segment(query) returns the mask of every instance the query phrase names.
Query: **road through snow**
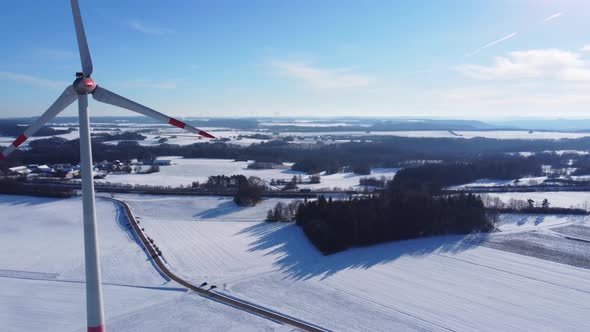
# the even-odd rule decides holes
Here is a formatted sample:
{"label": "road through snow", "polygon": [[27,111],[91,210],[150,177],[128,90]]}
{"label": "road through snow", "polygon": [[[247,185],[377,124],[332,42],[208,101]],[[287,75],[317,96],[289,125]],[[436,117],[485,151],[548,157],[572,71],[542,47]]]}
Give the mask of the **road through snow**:
{"label": "road through snow", "polygon": [[[80,198],[58,199],[20,196],[0,195],[0,276],[0,331],[86,331],[86,323],[81,208]],[[126,221],[123,210],[112,202],[97,200],[97,218],[100,242],[106,324],[109,331],[183,330],[218,331],[285,331],[283,325],[200,296],[163,277],[154,267],[125,225]]]}

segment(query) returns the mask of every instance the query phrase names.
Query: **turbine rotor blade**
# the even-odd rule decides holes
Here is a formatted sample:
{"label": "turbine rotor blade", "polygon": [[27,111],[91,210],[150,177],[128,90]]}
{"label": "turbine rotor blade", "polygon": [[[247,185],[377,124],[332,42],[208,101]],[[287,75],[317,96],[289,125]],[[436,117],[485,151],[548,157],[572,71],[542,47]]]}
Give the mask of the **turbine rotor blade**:
{"label": "turbine rotor blade", "polygon": [[151,117],[161,122],[175,126],[208,138],[216,138],[208,133],[185,123],[149,108],[112,92],[99,86],[93,91],[93,98],[98,101],[104,103],[120,107],[132,111]]}
{"label": "turbine rotor blade", "polygon": [[58,99],[35,121],[7,148],[0,154],[0,161],[11,153],[30,137],[34,135],[41,127],[74,102],[78,96],[73,86],[69,85],[64,91]]}
{"label": "turbine rotor blade", "polygon": [[89,76],[92,74],[93,68],[92,62],[87,41],[80,11],[78,0],[71,0],[71,4],[72,10],[75,26],[76,33],[82,68],[84,76]]}

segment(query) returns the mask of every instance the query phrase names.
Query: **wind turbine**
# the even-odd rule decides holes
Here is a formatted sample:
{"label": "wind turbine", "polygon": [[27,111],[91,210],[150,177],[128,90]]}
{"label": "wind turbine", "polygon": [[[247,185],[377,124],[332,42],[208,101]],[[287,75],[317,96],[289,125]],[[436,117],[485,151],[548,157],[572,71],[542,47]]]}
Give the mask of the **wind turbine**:
{"label": "wind turbine", "polygon": [[76,100],[78,100],[79,118],[80,148],[83,206],[84,246],[85,252],[86,294],[87,314],[87,326],[89,332],[101,332],[105,331],[101,284],[100,268],[95,206],[95,196],[92,172],[92,159],[90,130],[88,110],[88,94],[92,95],[94,99],[100,102],[116,106],[151,117],[161,122],[166,123],[209,138],[215,138],[206,132],[114,93],[97,85],[91,77],[93,67],[80,12],[78,0],[71,0],[71,4],[82,68],[82,72],[76,74],[76,78],[72,85],[68,86],[58,99],[9,146],[0,155],[0,160],[6,157],[40,129],[44,125]]}

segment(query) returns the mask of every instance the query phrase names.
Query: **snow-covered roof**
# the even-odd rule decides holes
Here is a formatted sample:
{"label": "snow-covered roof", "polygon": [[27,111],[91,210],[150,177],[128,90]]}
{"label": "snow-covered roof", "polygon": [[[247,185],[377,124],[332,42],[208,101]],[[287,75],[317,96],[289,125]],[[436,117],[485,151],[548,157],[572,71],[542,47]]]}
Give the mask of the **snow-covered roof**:
{"label": "snow-covered roof", "polygon": [[24,174],[28,174],[32,171],[25,166],[17,166],[15,167],[9,168],[9,172],[10,171],[14,173]]}

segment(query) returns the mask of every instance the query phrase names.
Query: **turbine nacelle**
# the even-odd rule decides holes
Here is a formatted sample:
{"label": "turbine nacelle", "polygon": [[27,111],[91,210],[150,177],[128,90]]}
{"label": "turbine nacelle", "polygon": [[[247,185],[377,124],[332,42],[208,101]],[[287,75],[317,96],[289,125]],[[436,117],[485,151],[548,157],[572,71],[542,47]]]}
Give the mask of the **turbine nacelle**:
{"label": "turbine nacelle", "polygon": [[88,76],[79,75],[79,72],[77,75],[78,78],[73,82],[73,85],[77,93],[80,94],[86,95],[91,93],[95,90],[97,86],[96,83],[93,79]]}

